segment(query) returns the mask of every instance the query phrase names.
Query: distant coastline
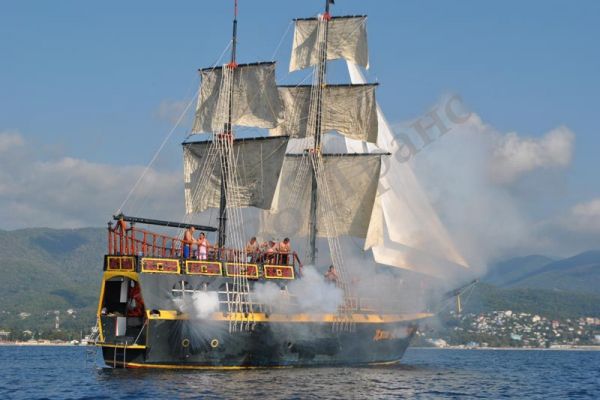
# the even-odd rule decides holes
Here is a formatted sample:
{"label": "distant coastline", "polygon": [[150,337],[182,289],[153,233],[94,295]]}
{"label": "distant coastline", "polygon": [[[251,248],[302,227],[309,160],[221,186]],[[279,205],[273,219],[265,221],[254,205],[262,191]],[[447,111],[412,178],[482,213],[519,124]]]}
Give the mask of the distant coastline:
{"label": "distant coastline", "polygon": [[568,345],[564,346],[560,346],[547,348],[543,347],[485,347],[477,346],[479,347],[456,346],[435,347],[421,346],[410,346],[413,348],[423,350],[491,350],[495,351],[499,350],[518,351],[522,350],[525,351],[537,350],[542,351],[600,351],[600,346],[573,346]]}
{"label": "distant coastline", "polygon": [[[447,346],[443,347],[415,346],[411,346],[411,348],[422,350],[468,350],[513,351],[600,351],[600,346],[575,346],[566,345],[564,346],[556,346],[548,348],[534,347],[492,347],[470,346]],[[29,341],[25,342],[8,342],[4,341],[0,342],[0,346],[6,346],[33,347],[37,346],[56,347],[77,347],[75,346],[85,347],[89,345],[79,343],[65,342],[53,342],[47,341],[33,342]]]}
{"label": "distant coastline", "polygon": [[29,341],[25,342],[10,342],[4,341],[0,342],[0,346],[51,346],[55,347],[60,346],[60,347],[69,346],[87,346],[84,344],[68,342],[59,341],[61,342],[49,341],[37,341],[33,342]]}

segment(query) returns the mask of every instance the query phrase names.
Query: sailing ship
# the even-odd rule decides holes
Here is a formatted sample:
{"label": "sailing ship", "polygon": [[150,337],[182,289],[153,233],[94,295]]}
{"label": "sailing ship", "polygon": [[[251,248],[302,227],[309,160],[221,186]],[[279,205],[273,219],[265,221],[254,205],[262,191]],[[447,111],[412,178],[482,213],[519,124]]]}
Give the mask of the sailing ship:
{"label": "sailing ship", "polygon": [[[259,367],[394,364],[400,361],[420,323],[433,315],[428,312],[399,312],[379,309],[360,296],[342,244],[343,237],[364,238],[365,250],[376,245],[381,251],[385,227],[380,189],[382,159],[390,154],[377,146],[382,120],[374,95],[376,84],[365,83],[359,68],[368,66],[366,16],[331,16],[331,0],[326,0],[325,11],[314,18],[296,19],[290,71],[312,68],[311,85],[277,86],[274,62],[238,63],[236,57],[237,35],[237,1],[234,16],[230,59],[227,64],[200,70],[201,82],[192,133],[203,135],[183,143],[186,212],[191,215],[218,209],[218,227],[115,215],[116,224],[108,223],[108,246],[98,307],[99,341],[107,365],[118,368],[230,369]],[[250,228],[264,235],[306,237],[307,249],[303,255],[288,249],[270,248],[265,251],[246,248],[246,208],[257,210],[261,218]],[[207,248],[205,242],[191,243],[184,238],[168,236],[138,225],[165,226],[216,233],[216,246]],[[361,83],[327,84],[327,62],[340,58],[351,64],[351,76]],[[307,305],[310,294],[292,290],[309,285],[317,291],[333,294],[325,304]],[[241,127],[268,129],[269,135],[241,137],[233,130]],[[332,266],[335,275],[329,284],[308,265]],[[318,256],[319,242],[327,242],[329,258]]]}

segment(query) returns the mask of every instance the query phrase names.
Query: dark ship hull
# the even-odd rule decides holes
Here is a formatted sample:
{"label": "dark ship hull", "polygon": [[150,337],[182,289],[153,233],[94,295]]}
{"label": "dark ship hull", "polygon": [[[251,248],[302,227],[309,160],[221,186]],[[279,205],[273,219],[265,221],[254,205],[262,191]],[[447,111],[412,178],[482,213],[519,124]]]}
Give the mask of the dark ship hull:
{"label": "dark ship hull", "polygon": [[[226,269],[222,276],[208,270],[201,270],[195,273],[188,268],[180,269],[181,260],[172,258],[147,258],[131,256],[107,256],[98,311],[99,330],[100,336],[97,345],[101,347],[106,365],[117,368],[230,369],[244,368],[391,364],[399,362],[410,343],[419,322],[432,316],[428,313],[406,314],[380,314],[357,302],[345,310],[332,313],[304,313],[292,310],[285,304],[270,306],[244,301],[242,312],[236,312],[236,293]],[[200,292],[218,295],[218,308],[200,318],[188,314],[180,301]],[[270,280],[284,290],[289,281],[284,274],[275,274],[270,278],[263,272],[258,279],[250,282],[251,288],[260,280]],[[131,315],[131,298],[143,299],[143,313]],[[269,268],[289,268],[285,266],[263,266],[258,270],[265,271]],[[132,295],[132,288],[138,287],[140,296]]]}
{"label": "dark ship hull", "polygon": [[261,322],[255,324],[252,330],[232,333],[228,332],[228,321],[203,322],[182,320],[153,320],[148,325],[148,336],[144,345],[127,346],[123,344],[106,345],[102,346],[105,363],[112,367],[143,368],[204,369],[223,369],[312,366],[367,365],[395,364],[399,362],[407,348],[416,329],[412,322],[389,324],[356,324],[351,332],[332,333],[333,324],[324,324],[300,322],[292,323]]}

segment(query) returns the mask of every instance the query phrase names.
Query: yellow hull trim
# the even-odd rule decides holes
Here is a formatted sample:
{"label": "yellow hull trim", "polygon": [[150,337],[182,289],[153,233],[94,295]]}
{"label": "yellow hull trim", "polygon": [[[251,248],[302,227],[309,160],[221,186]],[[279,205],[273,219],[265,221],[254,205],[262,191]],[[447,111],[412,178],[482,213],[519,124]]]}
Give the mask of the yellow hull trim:
{"label": "yellow hull trim", "polygon": [[110,344],[98,342],[95,346],[102,347],[115,348],[133,350],[142,350],[148,348],[144,345],[130,345],[114,344]]}
{"label": "yellow hull trim", "polygon": [[[257,322],[302,323],[326,323],[347,322],[361,324],[372,324],[393,323],[415,321],[432,317],[435,314],[429,313],[401,314],[372,314],[354,313],[349,315],[328,313],[329,314],[275,314],[255,313],[251,314],[237,313],[214,313],[207,319],[213,321],[244,321]],[[147,310],[147,317],[151,320],[190,320],[189,316],[170,310],[160,310],[160,314],[152,314]]]}

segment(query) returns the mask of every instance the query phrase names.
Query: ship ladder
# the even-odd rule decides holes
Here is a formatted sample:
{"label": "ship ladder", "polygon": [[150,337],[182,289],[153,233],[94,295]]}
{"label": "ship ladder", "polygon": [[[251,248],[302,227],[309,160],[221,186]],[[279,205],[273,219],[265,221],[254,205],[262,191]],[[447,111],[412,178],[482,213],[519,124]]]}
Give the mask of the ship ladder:
{"label": "ship ladder", "polygon": [[349,312],[345,311],[346,312],[340,312],[334,316],[334,321],[332,327],[332,331],[336,333],[343,332],[355,332],[356,326]]}
{"label": "ship ladder", "polygon": [[125,341],[125,344],[123,350],[123,368],[126,368],[126,357],[127,345],[127,341]]}
{"label": "ship ladder", "polygon": [[[123,346],[123,351],[122,355],[123,359],[122,364],[123,368],[127,368],[126,361],[126,353],[128,344],[126,340]],[[113,349],[113,368],[115,369],[117,368],[118,352],[118,347],[115,346]]]}
{"label": "ship ladder", "polygon": [[334,322],[332,326],[332,332],[354,332],[356,328],[356,325],[352,317],[352,312],[355,308],[353,302],[353,298],[349,294],[349,290],[348,285],[343,281],[340,286],[344,292],[344,305],[339,307],[337,315],[334,318]]}

